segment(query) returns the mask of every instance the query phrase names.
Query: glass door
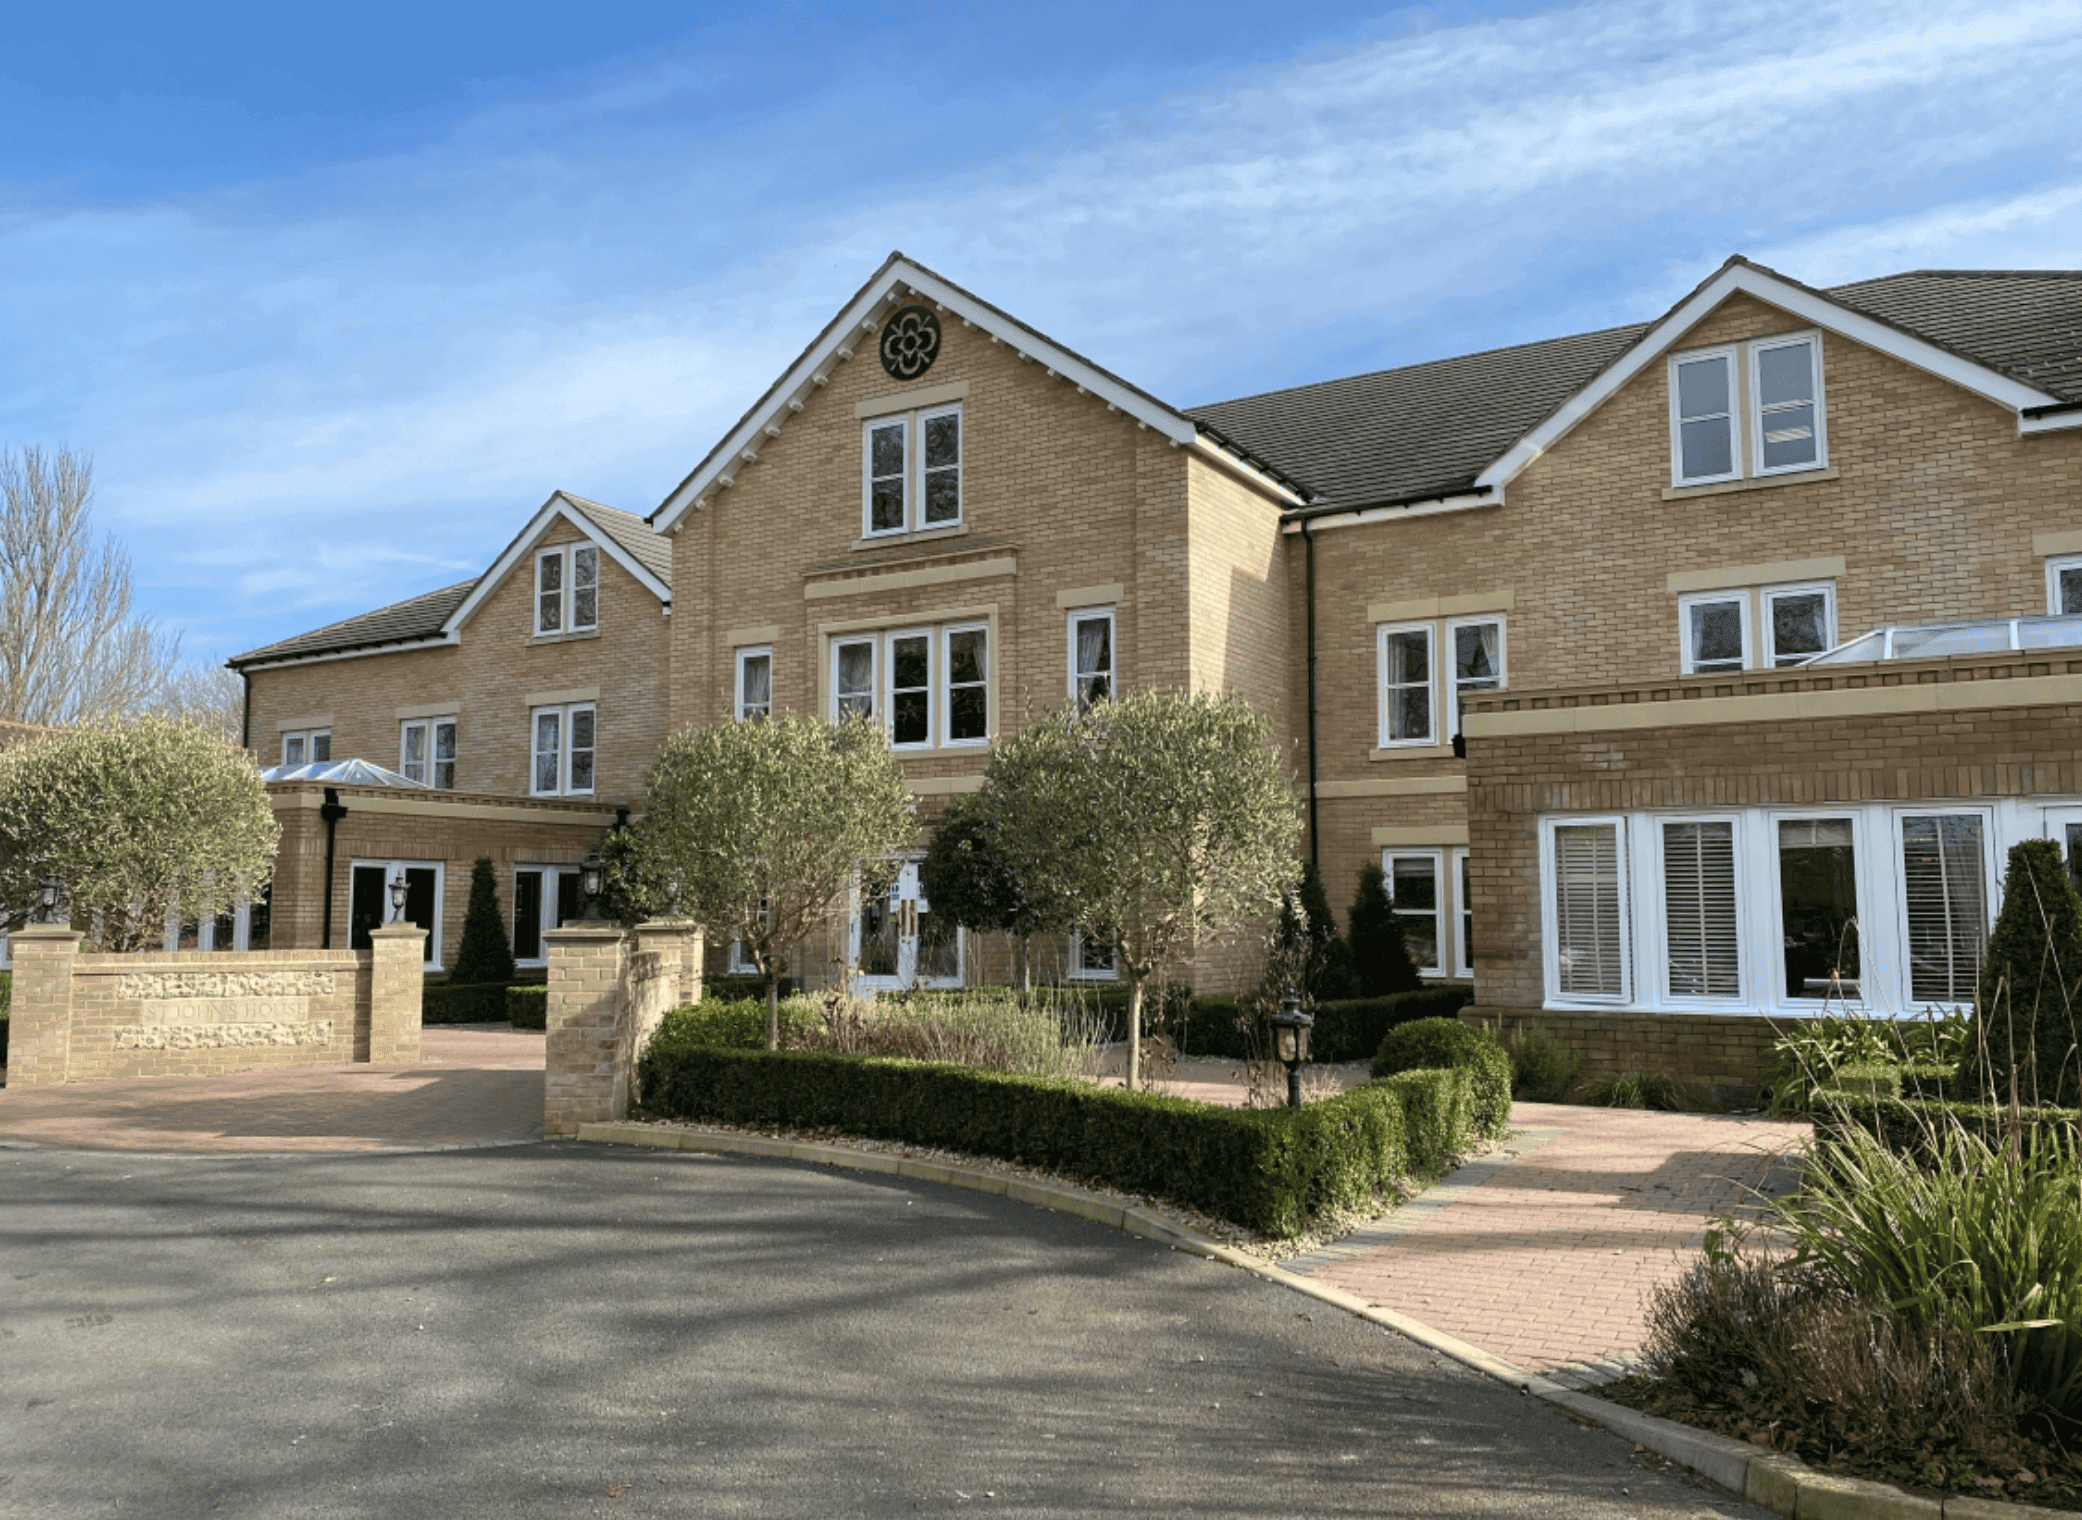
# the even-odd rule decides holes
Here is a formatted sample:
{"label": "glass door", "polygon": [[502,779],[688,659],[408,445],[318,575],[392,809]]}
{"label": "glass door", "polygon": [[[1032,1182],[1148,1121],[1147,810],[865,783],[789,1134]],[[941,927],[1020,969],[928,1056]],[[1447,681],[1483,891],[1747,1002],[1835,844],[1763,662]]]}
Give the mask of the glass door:
{"label": "glass door", "polygon": [[869,992],[917,987],[945,988],[962,986],[961,930],[933,912],[919,885],[917,862],[905,861],[894,880],[883,891],[862,898],[854,920],[852,950],[858,991]]}

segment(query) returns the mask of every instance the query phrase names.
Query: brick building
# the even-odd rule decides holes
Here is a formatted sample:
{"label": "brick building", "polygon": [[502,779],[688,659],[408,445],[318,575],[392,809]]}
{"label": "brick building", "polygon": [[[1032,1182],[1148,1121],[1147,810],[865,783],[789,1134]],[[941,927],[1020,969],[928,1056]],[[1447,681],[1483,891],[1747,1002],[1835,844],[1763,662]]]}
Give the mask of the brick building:
{"label": "brick building", "polygon": [[[647,520],[558,495],[481,579],[239,657],[251,680],[254,747],[284,762],[297,735],[413,774],[413,743],[437,757],[445,719],[454,775],[420,774],[487,811],[503,806],[638,806],[641,773],[665,731],[780,708],[881,714],[924,806],[977,786],[991,740],[1025,712],[1119,683],[1242,691],[1287,735],[1318,861],[1341,908],[1364,861],[1381,860],[1431,976],[1475,978],[1482,1006],[1552,1018],[1597,1051],[1635,1037],[1664,1042],[1664,1067],[1737,1085],[1762,1016],[1812,1012],[1821,935],[1835,935],[1819,980],[1889,1013],[1953,997],[1993,910],[2001,850],[2019,834],[2061,830],[2082,789],[2066,764],[2078,734],[2061,622],[2019,625],[2008,648],[1938,660],[1815,658],[1873,628],[2082,612],[2082,276],[1921,272],[1820,291],[1735,259],[1658,320],[1179,411],[899,255],[892,257]],[[891,980],[987,975],[978,948],[875,903],[846,931]],[[598,591],[597,627],[541,620],[585,578]],[[516,817],[501,858],[520,869],[546,819]],[[569,786],[579,724],[595,743],[590,792]],[[1210,988],[1249,974],[1233,956],[1191,969]],[[1923,962],[1936,934],[1950,947],[1942,992]],[[890,947],[889,925],[916,921],[919,937]]]}

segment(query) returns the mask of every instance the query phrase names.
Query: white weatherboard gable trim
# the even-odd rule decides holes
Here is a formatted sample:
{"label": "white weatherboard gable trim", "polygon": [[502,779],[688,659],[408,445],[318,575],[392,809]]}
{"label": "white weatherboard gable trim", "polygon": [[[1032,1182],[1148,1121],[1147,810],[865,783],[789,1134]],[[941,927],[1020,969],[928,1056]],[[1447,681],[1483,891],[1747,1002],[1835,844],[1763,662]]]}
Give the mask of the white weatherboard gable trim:
{"label": "white weatherboard gable trim", "polygon": [[553,521],[563,519],[620,566],[669,608],[672,598],[672,590],[571,503],[563,491],[554,492],[442,626],[443,637],[451,643],[482,604],[525,559],[533,572],[533,555],[541,535]]}
{"label": "white weatherboard gable trim", "polygon": [[[650,517],[656,531],[668,532],[744,464],[743,452],[757,449],[769,426],[779,426],[828,376],[831,365],[869,343],[868,323],[880,327],[876,314],[901,288],[990,336],[1178,445],[1195,444],[1200,430],[1191,420],[1129,387],[903,257],[893,258],[845,308],[820,337],[781,377],[764,398]],[[876,403],[904,409],[900,396],[884,396]],[[1252,471],[1267,487],[1288,494],[1274,479]]]}
{"label": "white weatherboard gable trim", "polygon": [[[1957,385],[2013,412],[2058,403],[2058,398],[1880,322],[1755,267],[1736,263],[1722,270],[1651,329],[1626,352],[1479,475],[1474,485],[1501,489],[1629,381],[1673,350],[1678,341],[1714,308],[1735,293],[1748,294],[1817,327],[1880,351]],[[2052,420],[2019,417],[2020,432],[2043,431]]]}

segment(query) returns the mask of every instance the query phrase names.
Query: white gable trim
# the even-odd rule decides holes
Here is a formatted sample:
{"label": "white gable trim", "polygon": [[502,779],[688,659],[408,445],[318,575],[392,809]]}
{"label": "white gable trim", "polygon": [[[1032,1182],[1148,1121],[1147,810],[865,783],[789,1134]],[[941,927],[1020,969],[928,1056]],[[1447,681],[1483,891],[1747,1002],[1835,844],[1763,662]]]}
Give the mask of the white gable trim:
{"label": "white gable trim", "polygon": [[[1192,444],[1200,431],[1191,420],[1126,385],[911,261],[897,256],[848,305],[823,336],[782,376],[765,398],[650,517],[658,532],[672,531],[689,511],[703,507],[715,492],[732,484],[738,470],[755,461],[761,448],[829,377],[832,368],[865,348],[871,356],[885,303],[915,295],[985,334],[1178,445]],[[1267,485],[1286,493],[1269,477],[1262,477]]]}
{"label": "white gable trim", "polygon": [[672,590],[571,503],[561,492],[555,491],[442,626],[443,635],[451,642],[483,603],[530,554],[541,534],[560,517],[580,532],[669,608]]}
{"label": "white gable trim", "polygon": [[[2058,398],[1864,315],[1752,265],[1731,263],[1687,298],[1616,361],[1478,476],[1475,485],[1502,488],[1625,384],[1672,349],[1682,335],[1728,297],[1741,291],[1809,323],[1887,354],[1959,386],[2013,412],[2056,403]],[[2020,431],[2039,430],[2020,416]]]}

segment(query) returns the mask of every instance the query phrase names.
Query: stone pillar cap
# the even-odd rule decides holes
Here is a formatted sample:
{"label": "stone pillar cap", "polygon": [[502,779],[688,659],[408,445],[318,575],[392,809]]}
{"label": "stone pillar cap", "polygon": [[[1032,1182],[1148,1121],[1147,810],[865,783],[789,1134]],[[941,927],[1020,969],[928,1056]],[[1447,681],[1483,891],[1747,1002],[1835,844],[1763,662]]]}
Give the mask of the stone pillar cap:
{"label": "stone pillar cap", "polygon": [[589,925],[582,922],[575,922],[556,929],[543,931],[541,936],[549,941],[562,938],[591,939],[620,938],[624,931],[617,925],[603,921],[596,925]]}
{"label": "stone pillar cap", "polygon": [[84,939],[84,932],[71,929],[70,925],[50,924],[32,924],[11,932],[10,939],[17,943],[23,940],[51,940],[68,939],[76,943]]}
{"label": "stone pillar cap", "polygon": [[412,935],[423,937],[429,932],[414,923],[406,922],[384,924],[370,931],[372,937],[379,936],[394,937]]}

